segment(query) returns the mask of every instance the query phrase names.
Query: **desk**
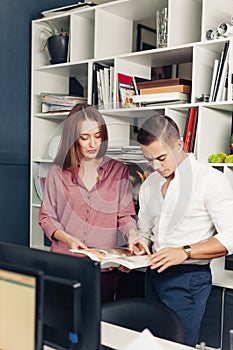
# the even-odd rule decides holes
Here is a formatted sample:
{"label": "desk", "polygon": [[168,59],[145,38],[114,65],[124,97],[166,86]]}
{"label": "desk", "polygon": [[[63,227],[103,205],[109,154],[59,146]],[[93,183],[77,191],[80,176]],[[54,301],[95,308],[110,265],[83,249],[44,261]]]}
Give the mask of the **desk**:
{"label": "desk", "polygon": [[[117,350],[123,350],[133,342],[140,334],[140,332],[121,327],[104,322],[101,321],[101,343],[106,346],[110,347]],[[185,345],[173,342],[163,339],[157,337],[153,337],[153,344],[158,348],[165,350],[193,350],[196,349]],[[44,350],[53,350],[53,348],[44,345]],[[146,350],[150,350],[149,348]]]}
{"label": "desk", "polygon": [[[125,328],[110,324],[105,322],[101,322],[101,343],[114,349],[119,350],[123,350],[133,342],[140,334],[140,332],[135,331]],[[151,344],[153,343],[153,348],[161,349],[166,350],[192,350],[196,349],[189,346],[177,343],[160,338],[156,337],[153,337],[153,342],[151,340]],[[145,350],[151,350],[147,348],[145,343]]]}

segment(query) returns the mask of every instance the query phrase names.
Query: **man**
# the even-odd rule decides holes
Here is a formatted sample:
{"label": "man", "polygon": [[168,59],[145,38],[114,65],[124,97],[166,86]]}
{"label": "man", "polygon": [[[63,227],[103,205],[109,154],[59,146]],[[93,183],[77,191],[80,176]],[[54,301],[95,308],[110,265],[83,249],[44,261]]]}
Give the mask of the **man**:
{"label": "man", "polygon": [[180,137],[179,129],[173,120],[167,116],[155,115],[144,122],[138,134],[137,139],[141,146],[144,156],[149,162],[154,171],[143,183],[140,190],[139,200],[140,208],[138,222],[140,238],[129,237],[129,249],[138,254],[148,253],[148,247],[152,244],[152,251],[148,258],[149,262],[146,274],[145,291],[147,299],[153,301],[157,299],[163,302],[175,311],[183,322],[186,333],[186,344],[194,347],[198,341],[199,331],[206,304],[211,288],[211,273],[209,265],[210,260],[233,252],[233,227],[232,223],[233,203],[233,190],[230,183],[224,174],[208,165],[201,164],[195,159],[193,154],[186,154],[183,150],[183,142]]}

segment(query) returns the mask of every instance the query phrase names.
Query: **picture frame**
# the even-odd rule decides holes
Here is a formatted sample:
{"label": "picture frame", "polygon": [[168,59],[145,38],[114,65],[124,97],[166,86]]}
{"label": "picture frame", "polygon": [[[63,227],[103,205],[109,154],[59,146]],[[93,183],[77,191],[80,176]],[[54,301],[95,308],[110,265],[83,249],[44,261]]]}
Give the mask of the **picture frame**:
{"label": "picture frame", "polygon": [[136,103],[133,103],[133,96],[137,94],[133,85],[119,82],[118,83],[119,96],[120,106],[122,108],[134,108],[136,107]]}
{"label": "picture frame", "polygon": [[136,51],[142,51],[146,50],[155,49],[156,47],[156,37],[157,33],[156,29],[150,27],[140,23],[138,23],[137,26],[137,32],[136,47]]}

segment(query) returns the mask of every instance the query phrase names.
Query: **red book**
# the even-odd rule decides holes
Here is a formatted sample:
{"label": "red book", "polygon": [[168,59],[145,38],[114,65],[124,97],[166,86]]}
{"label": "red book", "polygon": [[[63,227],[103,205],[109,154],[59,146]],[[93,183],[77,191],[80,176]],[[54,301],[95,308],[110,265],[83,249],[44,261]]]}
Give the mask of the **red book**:
{"label": "red book", "polygon": [[117,76],[118,83],[122,83],[131,85],[133,82],[133,78],[134,77],[130,76],[120,73],[118,73]]}
{"label": "red book", "polygon": [[198,108],[196,107],[194,107],[190,109],[190,110],[188,119],[184,136],[184,146],[183,148],[186,153],[192,152],[194,149],[195,138],[197,123]]}
{"label": "red book", "polygon": [[117,87],[118,85],[117,94],[117,101],[119,106],[121,105],[121,101],[119,87],[119,83],[134,86],[133,81],[133,76],[129,76],[122,73],[117,73]]}

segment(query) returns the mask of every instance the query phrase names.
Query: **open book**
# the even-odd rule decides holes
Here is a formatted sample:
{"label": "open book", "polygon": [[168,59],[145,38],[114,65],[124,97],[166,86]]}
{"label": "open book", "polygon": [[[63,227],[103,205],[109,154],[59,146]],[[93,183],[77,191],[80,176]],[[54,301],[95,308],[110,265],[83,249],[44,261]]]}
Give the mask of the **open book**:
{"label": "open book", "polygon": [[117,267],[121,265],[125,266],[129,269],[134,269],[138,268],[147,267],[148,264],[147,255],[139,256],[134,255],[130,254],[128,248],[105,248],[101,249],[93,248],[88,249],[70,249],[70,252],[73,252],[75,254],[81,254],[85,255],[91,259],[95,261],[99,261],[102,269],[112,267]]}

